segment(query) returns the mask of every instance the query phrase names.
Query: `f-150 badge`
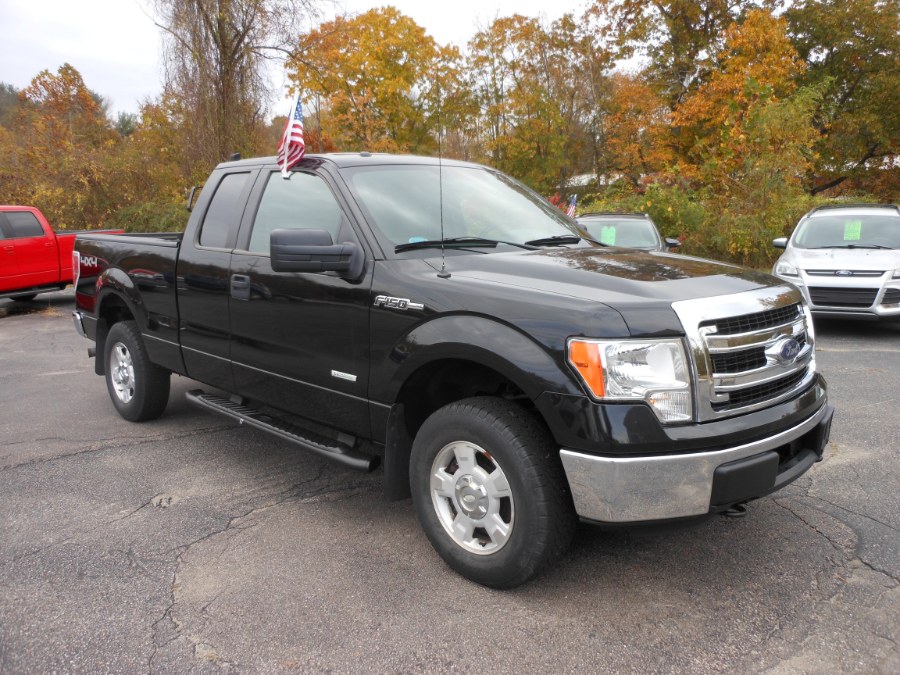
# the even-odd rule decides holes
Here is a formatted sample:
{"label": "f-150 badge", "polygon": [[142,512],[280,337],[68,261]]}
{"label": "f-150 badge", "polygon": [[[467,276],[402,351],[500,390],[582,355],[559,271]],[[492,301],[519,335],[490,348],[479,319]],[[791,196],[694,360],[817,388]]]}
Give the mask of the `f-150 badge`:
{"label": "f-150 badge", "polygon": [[374,306],[400,310],[405,311],[410,309],[417,310],[424,310],[424,304],[410,301],[409,299],[382,295],[378,295],[375,299]]}

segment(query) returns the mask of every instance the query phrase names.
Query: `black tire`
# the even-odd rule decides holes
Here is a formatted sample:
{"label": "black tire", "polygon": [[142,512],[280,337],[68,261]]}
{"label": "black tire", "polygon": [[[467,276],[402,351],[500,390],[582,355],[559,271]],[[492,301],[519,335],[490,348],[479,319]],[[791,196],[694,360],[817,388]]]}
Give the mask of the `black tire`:
{"label": "black tire", "polygon": [[[451,403],[432,414],[421,427],[413,443],[410,468],[411,491],[419,522],[436,551],[452,569],[474,582],[496,588],[511,588],[526,582],[567,550],[574,533],[577,520],[556,445],[545,426],[530,412],[513,402],[493,397],[477,397]],[[509,496],[502,487],[505,479]]]}
{"label": "black tire", "polygon": [[154,364],[150,361],[138,329],[134,321],[122,321],[113,325],[107,336],[105,346],[105,377],[110,398],[120,415],[127,420],[134,422],[146,421],[160,416],[167,405],[170,387],[170,372]]}

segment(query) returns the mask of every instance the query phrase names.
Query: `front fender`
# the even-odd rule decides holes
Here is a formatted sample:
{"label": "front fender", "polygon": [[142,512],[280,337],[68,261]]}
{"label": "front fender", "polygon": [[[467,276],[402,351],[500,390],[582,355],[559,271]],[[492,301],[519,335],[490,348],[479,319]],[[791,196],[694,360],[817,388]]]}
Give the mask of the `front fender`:
{"label": "front fender", "polygon": [[432,362],[451,359],[473,362],[495,370],[515,384],[533,400],[545,391],[572,394],[583,394],[581,387],[564,363],[565,336],[561,336],[558,344],[541,344],[516,327],[492,318],[469,314],[445,315],[417,325],[398,339],[373,367],[371,399],[391,406],[396,401],[404,384],[413,373]]}

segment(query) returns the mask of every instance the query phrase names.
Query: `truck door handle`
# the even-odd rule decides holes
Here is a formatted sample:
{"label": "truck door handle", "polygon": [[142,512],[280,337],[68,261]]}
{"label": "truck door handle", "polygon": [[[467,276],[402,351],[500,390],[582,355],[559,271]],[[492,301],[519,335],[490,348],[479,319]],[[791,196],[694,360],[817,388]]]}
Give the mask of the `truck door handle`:
{"label": "truck door handle", "polygon": [[249,301],[251,293],[251,285],[250,276],[236,274],[231,276],[230,287],[231,296],[233,299],[240,300]]}

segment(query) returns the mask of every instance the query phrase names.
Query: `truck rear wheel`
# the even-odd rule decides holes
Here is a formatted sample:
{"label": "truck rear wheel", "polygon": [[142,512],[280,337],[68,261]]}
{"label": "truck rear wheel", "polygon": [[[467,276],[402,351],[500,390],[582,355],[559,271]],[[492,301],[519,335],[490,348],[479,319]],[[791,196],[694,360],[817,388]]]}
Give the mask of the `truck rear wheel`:
{"label": "truck rear wheel", "polygon": [[509,588],[525,583],[569,547],[577,519],[553,439],[536,418],[521,406],[503,399],[480,397],[451,403],[432,414],[420,428],[413,445],[410,470],[411,491],[419,521],[435,549],[452,569],[474,582],[497,588]]}
{"label": "truck rear wheel", "polygon": [[170,372],[154,364],[150,361],[138,329],[134,321],[123,321],[113,325],[106,338],[106,382],[111,400],[121,416],[129,421],[138,422],[153,419],[161,415],[167,405],[170,386]]}

